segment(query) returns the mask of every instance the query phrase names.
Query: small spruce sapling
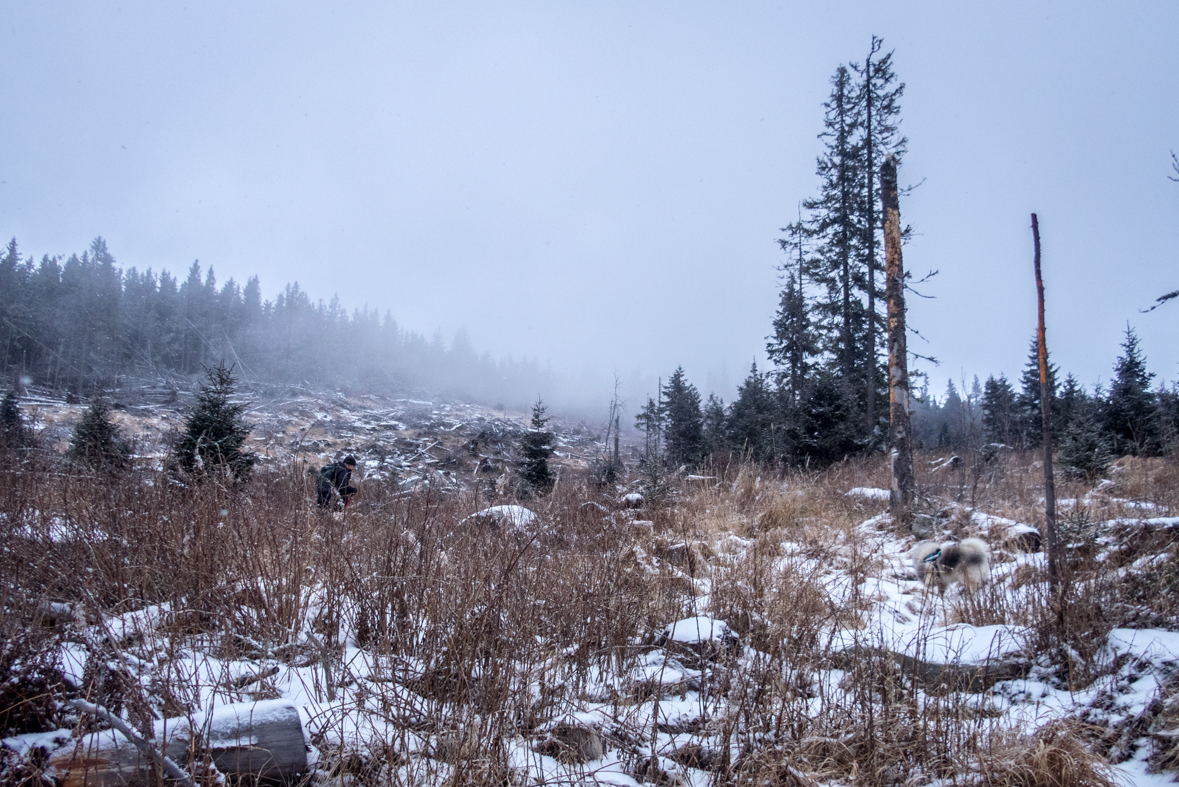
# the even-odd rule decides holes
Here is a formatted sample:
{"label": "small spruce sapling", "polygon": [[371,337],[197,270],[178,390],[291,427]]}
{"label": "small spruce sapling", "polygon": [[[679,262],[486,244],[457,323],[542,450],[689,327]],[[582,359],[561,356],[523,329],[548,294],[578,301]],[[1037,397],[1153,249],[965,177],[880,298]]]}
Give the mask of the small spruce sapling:
{"label": "small spruce sapling", "polygon": [[645,434],[644,449],[640,464],[641,486],[644,498],[649,502],[656,502],[665,498],[670,491],[663,465],[664,457],[662,440],[666,417],[662,399],[662,384],[660,380],[658,401],[648,397],[647,402],[636,417],[635,426]]}
{"label": "small spruce sapling", "polygon": [[70,452],[71,456],[97,468],[111,470],[123,470],[131,463],[132,445],[121,436],[118,427],[111,418],[111,404],[105,397],[100,395],[94,398],[73,431]]}
{"label": "small spruce sapling", "polygon": [[256,455],[243,449],[244,443],[250,432],[242,417],[248,404],[230,402],[235,386],[232,367],[227,368],[222,361],[216,368],[206,369],[208,383],[202,383],[193,408],[176,443],[173,454],[177,465],[188,473],[209,473],[215,468],[226,470],[239,482],[247,479],[256,461]]}
{"label": "small spruce sapling", "polygon": [[14,391],[10,390],[5,395],[2,401],[0,401],[0,426],[5,432],[14,431],[21,427],[21,417],[18,400]]}
{"label": "small spruce sapling", "polygon": [[1155,417],[1156,405],[1150,384],[1155,375],[1147,370],[1145,357],[1139,347],[1139,343],[1135,332],[1127,325],[1125,341],[1122,345],[1123,353],[1117,360],[1104,414],[1106,436],[1110,439],[1114,453],[1119,454],[1150,455],[1158,452]]}
{"label": "small spruce sapling", "polygon": [[9,390],[0,402],[0,446],[17,448],[27,446],[31,441],[30,434],[22,419],[17,396],[15,390]]}
{"label": "small spruce sapling", "polygon": [[688,382],[682,367],[677,368],[662,391],[663,395],[665,454],[672,467],[686,466],[692,469],[704,460],[705,449],[704,424],[700,396],[695,386]]}
{"label": "small spruce sapling", "polygon": [[1105,476],[1114,457],[1110,447],[1110,442],[1091,412],[1085,412],[1078,415],[1066,428],[1059,444],[1057,459],[1066,477],[1085,480],[1091,482]]}
{"label": "small spruce sapling", "polygon": [[521,451],[523,456],[519,468],[522,484],[521,492],[523,497],[543,495],[550,491],[554,483],[547,461],[553,454],[554,434],[544,429],[549,420],[542,401],[538,398],[537,402],[533,405],[530,426],[521,439]]}

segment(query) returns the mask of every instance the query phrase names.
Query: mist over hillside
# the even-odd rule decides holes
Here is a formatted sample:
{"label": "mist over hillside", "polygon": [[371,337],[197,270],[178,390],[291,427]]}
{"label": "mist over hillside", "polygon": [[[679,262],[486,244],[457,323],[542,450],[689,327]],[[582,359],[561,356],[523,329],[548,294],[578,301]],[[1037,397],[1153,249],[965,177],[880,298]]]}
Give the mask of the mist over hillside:
{"label": "mist over hillside", "polygon": [[243,286],[232,277],[220,283],[213,267],[193,262],[183,277],[161,270],[121,267],[101,236],[79,255],[34,257],[24,255],[14,238],[0,255],[0,347],[4,347],[1,372],[12,380],[23,376],[33,383],[86,396],[127,383],[127,377],[154,382],[188,378],[222,361],[236,367],[236,375],[245,382],[307,384],[320,388],[350,387],[389,393],[432,395],[523,411],[540,396],[561,412],[575,414],[605,411],[610,393],[609,377],[587,371],[579,378],[554,371],[549,363],[536,358],[494,358],[462,329],[446,338],[439,329],[430,336],[401,326],[390,311],[366,307],[349,311],[336,295],[326,300],[290,282],[272,299],[264,299],[260,277],[250,276]]}

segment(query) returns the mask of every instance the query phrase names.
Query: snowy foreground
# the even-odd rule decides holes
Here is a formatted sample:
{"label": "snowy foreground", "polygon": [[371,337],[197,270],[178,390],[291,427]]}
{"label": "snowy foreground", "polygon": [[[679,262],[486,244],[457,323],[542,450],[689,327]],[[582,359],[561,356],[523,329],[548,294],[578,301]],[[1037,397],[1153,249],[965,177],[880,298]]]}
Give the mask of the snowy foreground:
{"label": "snowy foreground", "polygon": [[[675,616],[613,653],[580,654],[577,645],[552,646],[544,637],[515,663],[475,661],[467,689],[440,690],[437,658],[429,664],[412,655],[425,647],[427,625],[402,629],[399,648],[377,647],[355,617],[324,617],[333,592],[329,582],[307,581],[298,624],[286,643],[260,642],[239,631],[235,653],[225,646],[225,631],[178,636],[174,606],[160,603],[95,621],[67,603],[52,611],[67,621],[54,666],[77,691],[92,683],[96,666],[133,677],[154,710],[157,742],[168,736],[162,720],[169,713],[186,716],[194,729],[207,728],[225,705],[256,702],[258,715],[296,708],[305,735],[309,778],[322,783],[438,785],[493,780],[482,761],[502,761],[513,784],[715,784],[723,769],[747,765],[759,750],[783,752],[776,771],[780,784],[857,783],[855,769],[827,767],[860,744],[802,729],[802,724],[825,719],[826,729],[858,729],[866,712],[878,726],[906,723],[932,740],[979,742],[996,735],[1031,735],[1055,722],[1079,721],[1102,729],[1121,784],[1172,784],[1172,773],[1148,774],[1148,759],[1174,745],[1179,720],[1157,709],[1173,700],[1179,667],[1179,631],[1115,628],[1075,660],[1086,664],[1091,681],[1068,676],[1059,661],[1033,653],[1036,631],[1015,613],[1041,591],[1045,554],[1003,546],[1005,540],[1035,531],[1027,524],[960,508],[973,533],[993,544],[991,581],[975,599],[955,585],[944,596],[922,588],[907,557],[915,539],[896,535],[880,513],[827,536],[812,524],[792,537],[790,528],[759,533],[712,526],[683,539],[662,538],[643,509],[588,503],[607,525],[627,534],[625,559],[603,556],[603,571],[630,572],[650,583],[676,583]],[[516,505],[502,505],[463,517],[460,526],[486,528],[527,554],[559,535],[560,519]],[[963,745],[947,754],[955,774],[901,761],[873,776],[874,783],[972,784],[984,778]],[[2,746],[23,757],[40,746],[53,755],[77,745],[75,726],[5,739]],[[532,708],[533,719],[492,719],[480,711],[479,686],[508,685],[525,699],[499,701],[495,708]],[[777,577],[780,604],[735,614],[733,599],[749,591],[754,576]],[[772,611],[806,605],[816,609],[808,632],[776,628]],[[848,504],[879,510],[887,491],[855,487]],[[1179,518],[1133,519],[1133,528],[1171,533]],[[502,738],[496,756],[479,749],[489,727],[517,730]],[[787,655],[794,646],[815,655],[801,666],[791,666]],[[781,698],[766,704],[754,695],[772,689]],[[773,492],[786,500],[802,492],[785,488]],[[1120,521],[1109,521],[1096,529],[1112,534]],[[1096,544],[1109,550],[1112,536],[1098,536]],[[71,537],[65,526],[50,539]]]}

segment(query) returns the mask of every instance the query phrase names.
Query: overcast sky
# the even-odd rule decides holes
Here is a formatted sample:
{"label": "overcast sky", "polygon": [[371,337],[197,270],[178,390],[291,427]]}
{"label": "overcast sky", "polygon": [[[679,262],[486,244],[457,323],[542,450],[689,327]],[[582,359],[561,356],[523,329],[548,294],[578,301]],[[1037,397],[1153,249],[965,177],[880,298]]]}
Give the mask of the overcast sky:
{"label": "overcast sky", "polygon": [[466,327],[477,349],[551,361],[557,370],[592,371],[607,399],[613,371],[634,382],[685,367],[691,381],[729,397],[755,357],[760,363],[776,302],[779,229],[795,218],[798,201],[816,193],[815,161],[828,82],[838,64],[863,60],[873,33],[883,37],[905,88],[902,129],[911,142],[900,180],[923,184],[901,202],[902,218],[919,233],[904,250],[907,269],[941,274],[922,289],[935,300],[911,302],[910,321],[928,340],[910,346],[943,362],[929,370],[939,393],[947,378],[1021,371],[1035,327],[1030,212],[1040,214],[1050,347],[1059,365],[1088,384],[1109,379],[1127,321],[1137,329],[1151,369],[1167,380],[1179,379],[1179,303],[1140,315],[1156,297],[1179,287],[1179,183],[1170,182],[1170,150],[1179,148],[1179,2],[1096,3],[610,2],[465,3],[40,2],[6,2],[0,20],[0,233],[34,255],[79,252],[101,234],[121,265],[183,273],[195,258],[214,267],[219,281],[259,274],[267,298],[295,279],[314,297],[390,309],[402,326],[428,334]]}

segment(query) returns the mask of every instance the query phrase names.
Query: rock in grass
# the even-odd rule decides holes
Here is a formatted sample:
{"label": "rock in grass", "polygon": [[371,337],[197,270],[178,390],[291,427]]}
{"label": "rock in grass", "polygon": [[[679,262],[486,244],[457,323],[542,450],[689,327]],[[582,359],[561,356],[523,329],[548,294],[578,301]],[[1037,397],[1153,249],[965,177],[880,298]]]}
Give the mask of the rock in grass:
{"label": "rock in grass", "polygon": [[601,736],[595,729],[569,720],[558,723],[550,730],[546,739],[534,747],[538,753],[557,759],[567,764],[583,764],[600,759],[604,756],[605,750]]}

